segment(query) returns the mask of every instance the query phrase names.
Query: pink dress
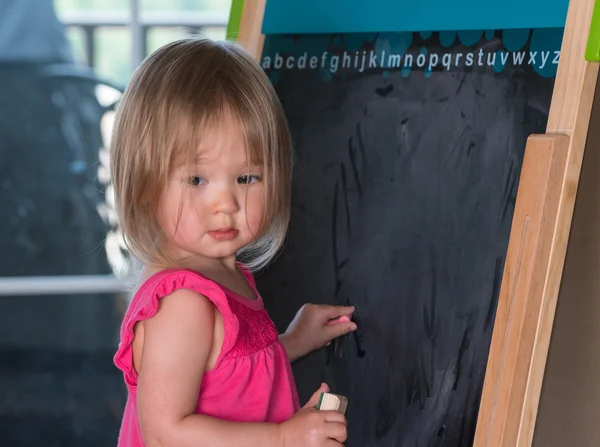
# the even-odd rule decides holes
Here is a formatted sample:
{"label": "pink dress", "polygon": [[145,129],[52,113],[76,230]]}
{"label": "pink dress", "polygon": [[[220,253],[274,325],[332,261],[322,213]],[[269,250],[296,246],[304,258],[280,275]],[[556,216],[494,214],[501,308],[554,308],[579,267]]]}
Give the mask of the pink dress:
{"label": "pink dress", "polygon": [[257,300],[249,300],[224,287],[194,271],[182,269],[165,270],[149,278],[136,293],[125,315],[121,330],[121,342],[114,358],[115,365],[123,372],[128,391],[128,395],[119,436],[118,447],[140,447],[144,446],[138,422],[136,395],[137,387],[137,374],[133,366],[132,345],[134,323],[150,318],[157,312],[159,299],[181,288],[193,290],[209,298],[223,316],[224,328],[224,338],[221,352],[214,368],[203,374],[197,405],[196,413],[236,422],[269,422],[280,423],[290,418],[299,408],[299,400],[289,361],[285,349],[278,338],[278,332],[264,307],[262,299],[256,290],[254,279],[248,271],[241,268],[256,296]]}

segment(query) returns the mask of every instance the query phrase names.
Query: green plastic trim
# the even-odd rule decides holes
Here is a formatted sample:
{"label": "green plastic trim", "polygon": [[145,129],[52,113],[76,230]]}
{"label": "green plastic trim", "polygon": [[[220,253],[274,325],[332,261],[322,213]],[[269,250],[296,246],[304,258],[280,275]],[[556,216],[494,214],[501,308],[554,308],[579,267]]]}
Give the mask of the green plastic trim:
{"label": "green plastic trim", "polygon": [[226,31],[226,39],[236,41],[238,36],[242,15],[244,0],[232,0],[229,19]]}
{"label": "green plastic trim", "polygon": [[321,393],[319,397],[319,400],[316,407],[317,410],[320,410],[325,393]]}
{"label": "green plastic trim", "polygon": [[600,0],[596,0],[592,17],[587,45],[585,55],[585,59],[590,62],[600,62]]}

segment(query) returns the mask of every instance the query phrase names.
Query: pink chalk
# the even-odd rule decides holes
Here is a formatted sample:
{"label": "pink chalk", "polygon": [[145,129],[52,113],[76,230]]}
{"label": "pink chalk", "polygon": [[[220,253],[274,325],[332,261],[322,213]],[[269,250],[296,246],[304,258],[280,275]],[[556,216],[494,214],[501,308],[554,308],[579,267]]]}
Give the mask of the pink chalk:
{"label": "pink chalk", "polygon": [[331,325],[350,321],[350,318],[347,316],[340,316],[340,317],[333,319],[328,322],[328,325]]}

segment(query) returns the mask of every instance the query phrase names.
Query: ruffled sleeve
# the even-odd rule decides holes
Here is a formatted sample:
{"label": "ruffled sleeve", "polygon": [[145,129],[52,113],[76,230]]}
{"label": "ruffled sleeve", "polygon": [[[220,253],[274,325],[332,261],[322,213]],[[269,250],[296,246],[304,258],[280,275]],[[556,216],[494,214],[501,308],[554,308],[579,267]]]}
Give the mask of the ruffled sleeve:
{"label": "ruffled sleeve", "polygon": [[125,315],[121,329],[121,338],[119,346],[114,358],[115,365],[123,371],[126,383],[133,388],[137,386],[137,373],[133,365],[132,344],[134,336],[134,327],[137,322],[151,318],[158,310],[159,299],[169,295],[179,289],[188,289],[205,296],[215,305],[223,317],[224,327],[224,339],[220,355],[217,361],[217,366],[222,359],[234,346],[239,332],[239,324],[237,319],[230,309],[227,298],[221,287],[211,280],[195,272],[188,270],[166,270],[155,275],[147,280],[140,288],[134,297]]}

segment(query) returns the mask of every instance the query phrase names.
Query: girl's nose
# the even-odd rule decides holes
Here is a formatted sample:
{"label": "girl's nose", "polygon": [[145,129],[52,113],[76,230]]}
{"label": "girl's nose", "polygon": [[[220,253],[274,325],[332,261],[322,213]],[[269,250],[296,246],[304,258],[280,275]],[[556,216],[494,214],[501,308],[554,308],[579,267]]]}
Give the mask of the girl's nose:
{"label": "girl's nose", "polygon": [[229,188],[222,188],[216,193],[215,202],[215,207],[217,212],[228,214],[232,214],[239,211],[239,206],[238,199],[235,193]]}

